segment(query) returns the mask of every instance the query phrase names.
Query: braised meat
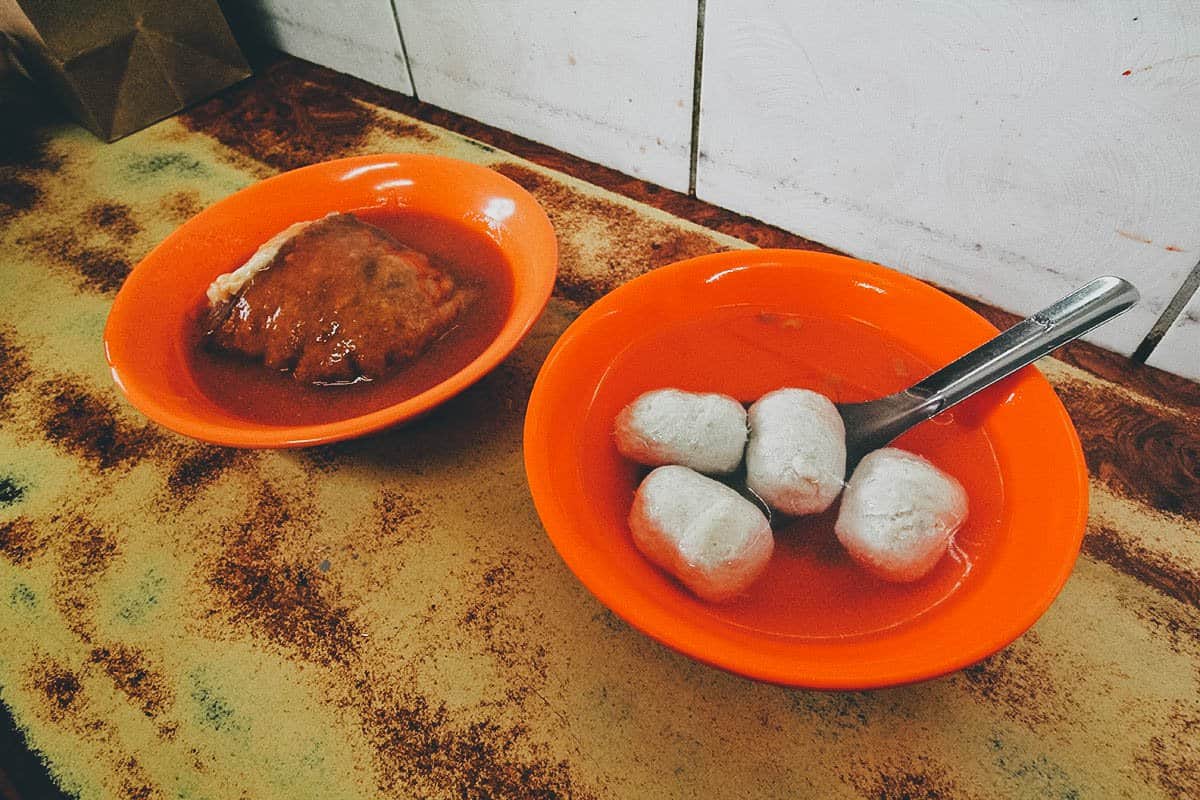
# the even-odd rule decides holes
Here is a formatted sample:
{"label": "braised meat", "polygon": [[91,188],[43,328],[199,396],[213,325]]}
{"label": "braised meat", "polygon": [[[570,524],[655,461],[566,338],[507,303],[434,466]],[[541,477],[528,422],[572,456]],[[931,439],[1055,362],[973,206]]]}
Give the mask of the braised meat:
{"label": "braised meat", "polygon": [[267,367],[289,371],[297,381],[328,384],[379,378],[419,355],[430,343],[451,328],[465,301],[465,293],[456,287],[450,276],[432,266],[424,255],[403,245],[384,231],[347,214],[333,214],[318,220],[294,225],[265,244],[240,270],[219,277],[209,289],[208,346],[262,360]]}

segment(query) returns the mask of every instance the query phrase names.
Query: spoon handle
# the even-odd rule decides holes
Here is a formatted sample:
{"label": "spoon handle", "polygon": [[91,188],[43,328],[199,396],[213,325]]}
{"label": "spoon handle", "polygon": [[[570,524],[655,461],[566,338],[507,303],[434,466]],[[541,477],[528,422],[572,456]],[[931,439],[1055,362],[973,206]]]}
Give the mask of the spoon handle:
{"label": "spoon handle", "polygon": [[907,392],[925,399],[924,405],[932,414],[944,410],[1124,312],[1138,301],[1139,293],[1133,285],[1119,277],[1105,276],[1095,280],[1002,333],[916,384]]}

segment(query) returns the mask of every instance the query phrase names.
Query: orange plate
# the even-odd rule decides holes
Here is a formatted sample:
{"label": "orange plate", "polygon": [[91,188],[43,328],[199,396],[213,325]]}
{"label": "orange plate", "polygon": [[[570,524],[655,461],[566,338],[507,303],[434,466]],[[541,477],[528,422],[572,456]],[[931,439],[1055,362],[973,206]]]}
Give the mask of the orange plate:
{"label": "orange plate", "polygon": [[554,347],[535,384],[525,420],[525,466],[538,512],[561,557],[590,591],[631,624],[667,645],[702,661],[755,679],[816,688],[858,689],[920,681],[960,668],[997,651],[1017,637],[1043,613],[1066,581],[1080,547],[1087,511],[1087,474],[1076,432],[1049,383],[1030,367],[904,435],[897,445],[921,453],[963,482],[971,497],[971,515],[948,556],[924,580],[907,586],[878,582],[850,561],[832,535],[835,512],[801,520],[776,533],[776,550],[766,571],[743,598],[722,606],[701,602],[642,557],[632,543],[626,520],[643,469],[621,459],[612,440],[613,417],[643,391],[667,386],[727,393],[746,403],[779,386],[811,387],[841,401],[865,400],[905,387],[997,333],[984,319],[936,289],[888,269],[843,257],[799,251],[757,250],[720,253],[665,266],[610,293],[578,317]]}
{"label": "orange plate", "polygon": [[[115,380],[133,405],[157,422],[183,435],[222,445],[259,448],[299,447],[356,437],[408,420],[433,408],[478,380],[510,353],[539,316],[554,286],[558,250],[550,221],[532,196],[512,181],[479,165],[428,155],[382,154],[325,162],[285,173],[244,189],[206,209],[169,236],[132,271],[113,304],[104,333],[105,352]],[[219,407],[201,393],[189,370],[181,337],[181,322],[203,296],[208,284],[218,275],[237,267],[266,240],[295,222],[314,219],[331,212],[391,207],[417,211],[459,222],[463,227],[486,235],[496,243],[513,273],[513,304],[497,338],[465,368],[434,387],[398,404],[345,420],[313,425],[271,425],[244,420]]]}

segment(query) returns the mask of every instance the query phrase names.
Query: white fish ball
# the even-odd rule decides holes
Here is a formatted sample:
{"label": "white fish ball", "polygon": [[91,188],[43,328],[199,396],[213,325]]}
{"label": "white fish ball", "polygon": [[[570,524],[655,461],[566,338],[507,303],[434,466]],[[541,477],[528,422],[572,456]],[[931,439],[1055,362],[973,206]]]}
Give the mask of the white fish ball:
{"label": "white fish ball", "polygon": [[674,464],[683,465],[704,473],[725,474],[736,470],[742,459],[747,437],[746,411],[738,401],[722,394],[698,394],[675,389],[663,389],[644,393],[623,409],[616,419],[616,444],[622,455],[637,462],[651,466]]}
{"label": "white fish ball", "polygon": [[764,570],[773,552],[774,542],[768,520],[755,505],[724,484],[681,466],[664,466],[652,471],[637,489],[629,519],[635,545],[649,560],[670,573],[701,598],[716,602],[728,600],[744,592]]}
{"label": "white fish ball", "polygon": [[945,553],[951,540],[968,516],[968,495],[958,481],[918,455],[895,448],[885,448],[870,453],[859,463],[846,487],[835,528],[838,539],[856,562],[885,580],[896,582],[915,581],[927,574]]}
{"label": "white fish ball", "polygon": [[845,429],[843,421],[834,404],[824,395],[803,389],[783,388],[766,394],[751,406],[748,417],[750,432],[746,453],[747,486],[774,509],[792,515],[819,513],[830,507],[842,489],[846,463]]}

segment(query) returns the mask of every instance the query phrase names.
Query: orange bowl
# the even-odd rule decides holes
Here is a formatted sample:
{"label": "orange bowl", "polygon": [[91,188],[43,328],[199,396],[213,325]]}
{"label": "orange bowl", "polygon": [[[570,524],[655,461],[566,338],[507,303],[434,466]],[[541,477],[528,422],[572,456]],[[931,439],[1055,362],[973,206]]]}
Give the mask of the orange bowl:
{"label": "orange bowl", "polygon": [[[105,353],[115,381],[131,403],[150,418],[178,433],[221,445],[256,448],[300,447],[360,436],[414,418],[460,392],[487,373],[512,351],[540,315],[552,291],[557,267],[557,244],[549,219],[533,197],[514,182],[482,166],[428,155],[381,154],[330,161],[291,171],[250,186],[211,206],[180,227],[135,267],[114,301],[104,332]],[[476,358],[446,380],[402,402],[350,418],[316,424],[274,424],[242,418],[206,397],[190,371],[184,339],[184,321],[201,300],[209,283],[218,275],[236,268],[265,241],[297,221],[316,219],[329,213],[395,208],[447,220],[494,242],[511,272],[513,300],[497,336]]]}
{"label": "orange bowl", "polygon": [[952,550],[926,579],[911,585],[886,584],[860,570],[841,549],[832,533],[836,510],[797,521],[776,532],[776,549],[766,571],[745,596],[726,604],[706,604],[644,559],[634,546],[626,521],[635,489],[646,469],[622,460],[613,443],[613,420],[622,407],[644,391],[664,387],[723,392],[747,403],[781,385],[811,388],[848,403],[900,390],[996,334],[996,329],[962,304],[926,284],[882,267],[843,257],[801,251],[750,250],[701,257],[660,268],[617,289],[586,310],[559,339],[540,372],[528,408],[524,437],[526,470],[537,511],[561,557],[592,594],[632,625],[672,648],[722,669],[770,682],[818,688],[859,689],[925,680],[973,663],[1012,642],[1046,610],[1068,577],[1079,551],[1087,513],[1087,473],[1077,435],[1060,401],[1042,375],[1030,367],[905,434],[896,445],[921,453],[964,483],[972,508]]}

